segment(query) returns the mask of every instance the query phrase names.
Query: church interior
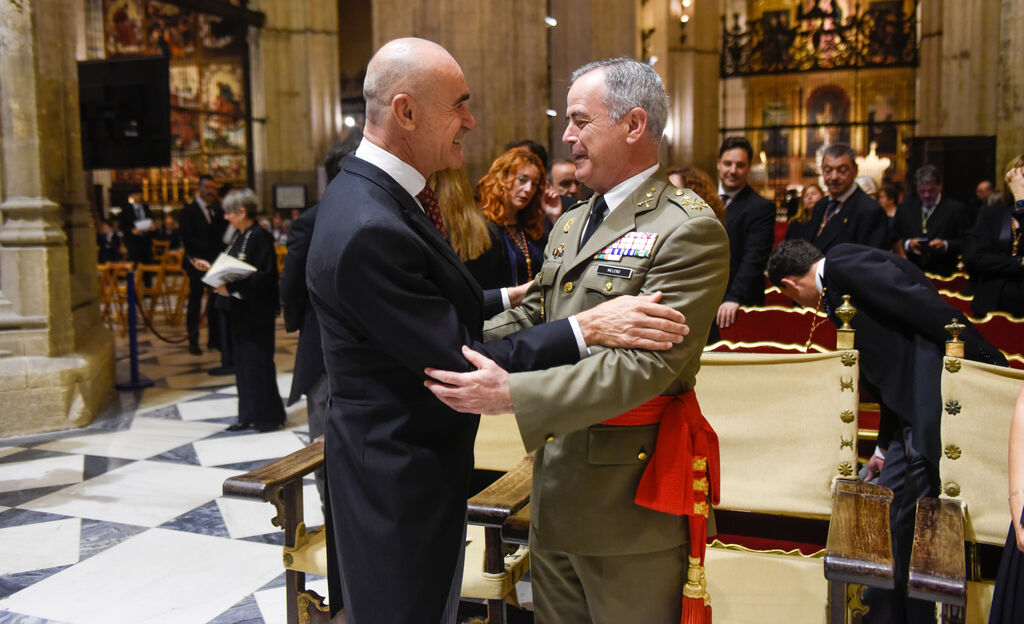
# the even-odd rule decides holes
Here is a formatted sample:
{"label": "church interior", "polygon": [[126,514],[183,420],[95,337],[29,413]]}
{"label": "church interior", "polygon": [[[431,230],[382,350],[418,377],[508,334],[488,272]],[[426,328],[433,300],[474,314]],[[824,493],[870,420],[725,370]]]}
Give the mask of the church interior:
{"label": "church interior", "polygon": [[[543,145],[553,162],[571,157],[563,138],[570,73],[591,60],[625,56],[652,64],[669,94],[668,120],[658,154],[663,167],[692,165],[717,178],[722,141],[739,135],[752,146],[748,185],[775,205],[774,242],[782,239],[807,187],[822,187],[822,154],[831,144],[848,144],[873,190],[914,198],[915,172],[930,164],[939,171],[940,191],[976,211],[1014,201],[1004,175],[1024,162],[1024,63],[1024,0],[410,0],[9,0],[0,2],[0,502],[0,623],[329,623],[322,503],[313,474],[324,460],[302,399],[287,406],[284,426],[266,431],[225,431],[239,416],[236,380],[212,344],[190,352],[186,326],[190,282],[174,240],[154,240],[145,262],[125,262],[118,225],[137,202],[146,205],[145,227],[173,229],[206,175],[219,187],[253,189],[272,233],[318,202],[330,179],[323,163],[332,145],[357,140],[366,118],[362,83],[373,52],[396,37],[418,36],[444,45],[465,71],[477,124],[464,143],[466,175],[475,183],[510,143],[527,139]],[[704,349],[697,389],[722,446],[722,493],[708,550],[706,587],[718,622],[861,622],[864,587],[893,587],[894,563],[888,535],[891,492],[853,487],[875,449],[882,409],[859,370],[852,328],[829,324],[825,310],[797,306],[766,280],[763,305],[740,306],[737,320]],[[908,591],[936,603],[935,622],[987,622],[1009,522],[1007,446],[1017,392],[1024,381],[1024,316],[1011,309],[975,313],[969,269],[963,263],[947,276],[926,273],[940,295],[1006,357],[1008,368],[967,361],[953,322],[942,374],[942,458],[930,532],[916,537]],[[484,417],[475,448],[480,493],[472,499],[460,622],[533,622],[528,543],[530,463],[512,415]],[[281,400],[290,397],[298,336],[277,316],[273,357]],[[287,256],[282,237],[276,246],[279,269]],[[1024,280],[1013,226],[1017,280]]]}

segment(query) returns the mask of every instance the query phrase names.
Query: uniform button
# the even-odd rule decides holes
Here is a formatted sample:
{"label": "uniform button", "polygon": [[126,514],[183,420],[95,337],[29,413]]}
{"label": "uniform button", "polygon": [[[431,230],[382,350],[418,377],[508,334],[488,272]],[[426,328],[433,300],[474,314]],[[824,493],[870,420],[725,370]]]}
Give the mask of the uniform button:
{"label": "uniform button", "polygon": [[604,289],[608,292],[610,292],[613,290],[613,286],[612,282],[609,281],[604,285]]}
{"label": "uniform button", "polygon": [[573,290],[574,286],[572,282],[571,281],[566,283],[565,284],[563,288],[563,289],[565,293],[571,293]]}
{"label": "uniform button", "polygon": [[548,443],[554,442],[555,438],[554,434],[549,433],[545,438],[545,442]]}
{"label": "uniform button", "polygon": [[647,460],[648,456],[648,455],[645,451],[641,450],[638,454],[637,457],[640,462]]}

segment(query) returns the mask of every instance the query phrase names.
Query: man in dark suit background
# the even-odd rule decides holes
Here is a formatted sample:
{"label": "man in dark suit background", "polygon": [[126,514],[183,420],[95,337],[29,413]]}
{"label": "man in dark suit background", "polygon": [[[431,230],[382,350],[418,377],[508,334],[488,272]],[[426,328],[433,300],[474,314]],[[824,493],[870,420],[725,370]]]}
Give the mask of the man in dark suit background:
{"label": "man in dark suit background", "polygon": [[971,226],[969,211],[962,202],[942,194],[942,176],[934,165],[926,164],[914,173],[916,196],[908,199],[899,206],[894,221],[896,237],[907,258],[924,271],[941,275],[949,275],[956,271],[967,229]]}
{"label": "man in dark suit background", "polygon": [[[291,388],[287,406],[294,404],[302,395],[306,395],[310,439],[314,439],[324,434],[328,393],[326,372],[321,344],[319,327],[315,312],[309,300],[309,294],[305,279],[307,258],[319,208],[319,203],[308,209],[292,222],[286,246],[287,250],[280,278],[281,302],[286,332],[300,331]],[[353,142],[346,141],[334,145],[325,158],[324,165],[328,183],[340,172],[343,159],[355,149],[358,139]],[[324,494],[323,469],[315,472],[316,485],[323,501]]]}
{"label": "man in dark suit background", "polygon": [[[127,254],[127,259],[132,262],[145,264],[153,262],[152,245],[152,231],[156,229],[156,223],[148,205],[142,202],[140,191],[133,191],[130,195],[118,218],[119,229],[122,233],[123,241]],[[141,230],[137,225],[145,225]],[[140,223],[147,220],[150,224]]]}
{"label": "man in dark suit background", "polygon": [[725,296],[716,316],[716,326],[726,328],[734,323],[739,305],[759,306],[764,305],[764,270],[773,241],[776,210],[774,204],[760,195],[747,184],[754,150],[744,137],[729,137],[721,144],[717,167],[719,175],[719,193],[725,205],[726,215],[726,227],[730,248],[729,280]]}
{"label": "man in dark suit background", "polygon": [[[454,622],[461,577],[466,505],[473,465],[473,444],[479,417],[449,410],[424,387],[427,365],[462,371],[472,368],[460,350],[469,344],[510,370],[535,369],[577,361],[588,344],[667,349],[683,339],[682,315],[654,303],[659,297],[623,297],[568,319],[481,344],[484,302],[480,289],[449,245],[436,200],[424,180],[436,170],[463,166],[461,139],[477,124],[468,107],[469,92],[460,66],[440,45],[409,37],[387,43],[371,58],[364,83],[367,117],[363,140],[322,197],[307,263],[308,292],[319,321],[330,390],[325,457],[331,513],[343,577],[346,617],[349,624]],[[650,330],[630,321],[630,309],[654,312]]]}
{"label": "man in dark suit background", "polygon": [[869,589],[864,601],[871,607],[864,623],[935,623],[935,603],[906,598],[907,569],[912,545],[916,500],[939,494],[940,419],[941,409],[940,379],[945,341],[949,336],[944,327],[955,318],[966,327],[961,334],[968,359],[1006,366],[1005,358],[977,332],[963,314],[945,302],[925,275],[911,262],[892,253],[860,245],[838,244],[824,254],[804,240],[785,241],[772,253],[768,265],[768,279],[793,300],[808,307],[823,306],[834,324],[841,325],[835,312],[842,303],[842,295],[849,295],[857,313],[850,323],[856,331],[855,346],[859,351],[860,380],[879,398],[882,417],[879,438],[879,449],[869,465],[869,474],[881,469],[878,484],[894,490],[891,524],[897,583],[894,591]]}
{"label": "man in dark suit background", "polygon": [[[222,239],[226,225],[217,195],[217,190],[212,176],[203,174],[199,177],[196,196],[193,201],[185,205],[180,216],[180,232],[185,254],[182,265],[188,275],[189,283],[189,294],[187,306],[186,323],[189,342],[189,353],[196,355],[201,354],[199,343],[199,332],[200,312],[203,294],[206,290],[206,285],[201,281],[203,273],[194,268],[188,257],[199,258],[212,263],[225,247]],[[220,348],[220,325],[212,315],[208,315],[208,348]]]}
{"label": "man in dark suit background", "polygon": [[891,244],[887,216],[878,203],[860,189],[855,183],[858,171],[854,151],[846,143],[833,143],[826,148],[823,154],[821,168],[828,194],[814,206],[808,231],[811,236],[810,241],[825,254],[832,246],[842,243],[854,243],[887,250]]}

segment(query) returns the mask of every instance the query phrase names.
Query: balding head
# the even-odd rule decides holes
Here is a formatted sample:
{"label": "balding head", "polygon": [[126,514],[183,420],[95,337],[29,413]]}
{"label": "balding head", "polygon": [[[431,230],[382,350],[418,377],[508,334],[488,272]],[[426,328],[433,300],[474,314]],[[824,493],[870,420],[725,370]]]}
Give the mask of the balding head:
{"label": "balding head", "polygon": [[439,64],[457,64],[448,52],[442,46],[424,39],[410,37],[392,40],[380,48],[371,59],[368,65],[363,87],[363,92],[366,103],[366,114],[367,120],[378,125],[382,123],[395,96],[401,93],[406,93],[414,96],[426,86],[425,74]]}
{"label": "balding head", "polygon": [[368,64],[364,87],[367,123],[364,132],[366,138],[408,163],[425,176],[444,168],[460,168],[463,164],[461,137],[476,125],[467,105],[469,94],[462,70],[453,57],[440,45],[417,37],[392,40],[380,48]]}

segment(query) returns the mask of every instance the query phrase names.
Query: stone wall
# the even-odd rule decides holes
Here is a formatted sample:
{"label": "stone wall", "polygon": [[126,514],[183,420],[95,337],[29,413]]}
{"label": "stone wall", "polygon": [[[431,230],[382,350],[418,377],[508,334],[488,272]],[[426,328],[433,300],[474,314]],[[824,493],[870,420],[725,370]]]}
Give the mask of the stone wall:
{"label": "stone wall", "polygon": [[99,324],[95,240],[85,200],[80,150],[77,72],[75,63],[76,11],[73,4],[57,0],[26,0],[0,3],[0,437],[87,425],[96,415],[113,386],[114,362],[112,335]]}

